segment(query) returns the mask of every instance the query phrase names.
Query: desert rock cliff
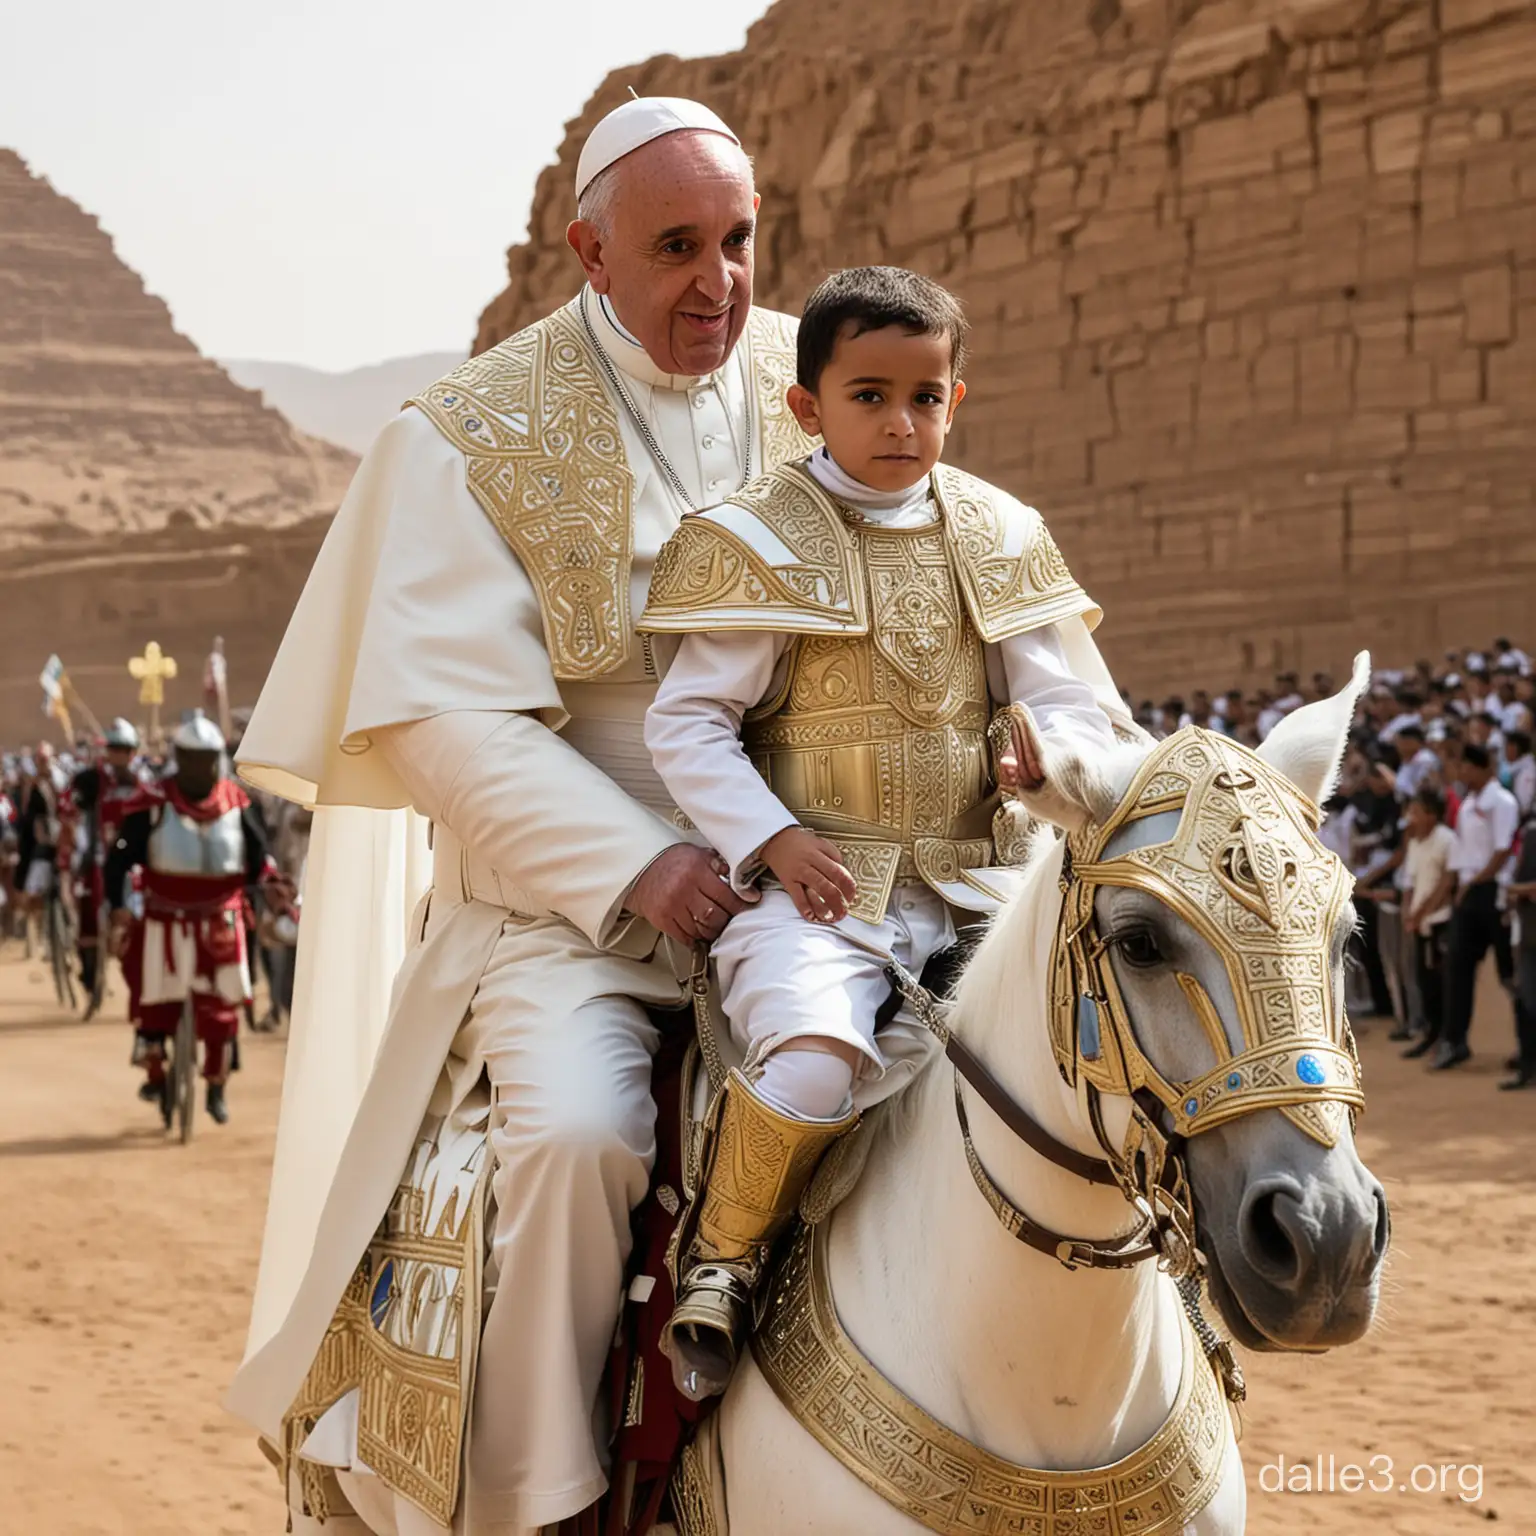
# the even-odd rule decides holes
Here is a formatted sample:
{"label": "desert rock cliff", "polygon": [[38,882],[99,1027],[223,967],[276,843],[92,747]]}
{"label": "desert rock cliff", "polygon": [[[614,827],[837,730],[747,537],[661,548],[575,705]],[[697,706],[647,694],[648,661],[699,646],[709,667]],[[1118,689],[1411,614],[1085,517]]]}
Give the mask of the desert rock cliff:
{"label": "desert rock cliff", "polygon": [[81,209],[37,176],[12,152],[0,149],[0,549],[43,543],[94,550],[101,538],[176,525],[207,528],[227,523],[281,525],[336,506],[355,461],[352,455],[299,434],[255,393],[242,389],[174,329],[166,307],[116,255],[110,237]]}
{"label": "desert rock cliff", "polygon": [[588,104],[537,189],[528,242],[509,251],[509,286],[483,313],[478,345],[489,346],[573,293],[576,272],[561,242],[576,154],[590,124],[634,89],[701,97],[734,123],[756,159],[762,200],[758,300],[791,310],[827,269],[872,260],[912,265],[956,289],[974,321],[974,358],[950,456],[1042,507],[1078,575],[1107,609],[1104,645],[1120,676],[1136,690],[1264,677],[1278,666],[1340,666],[1360,643],[1390,659],[1530,625],[1536,566],[1536,8],[1519,0],[981,0],[946,8],[894,0],[871,26],[869,5],[848,0],[778,0],[737,55],[694,61],[661,58],[612,74]]}

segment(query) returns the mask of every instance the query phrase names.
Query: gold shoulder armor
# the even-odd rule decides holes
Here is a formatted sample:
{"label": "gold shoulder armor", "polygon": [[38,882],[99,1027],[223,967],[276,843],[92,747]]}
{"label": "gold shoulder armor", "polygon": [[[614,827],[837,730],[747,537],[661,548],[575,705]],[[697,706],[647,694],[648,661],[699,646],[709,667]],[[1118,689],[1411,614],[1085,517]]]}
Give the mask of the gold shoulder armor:
{"label": "gold shoulder armor", "polygon": [[1090,629],[1096,627],[1103,614],[1073,578],[1040,513],[986,482],[947,465],[935,469],[935,482],[968,611],[983,639],[992,643],[1073,617],[1083,617]]}
{"label": "gold shoulder armor", "polygon": [[571,304],[464,364],[411,401],[465,457],[467,486],[519,560],[536,591],[554,674],[560,681],[582,681],[604,676],[625,662],[631,642],[629,581],[632,559],[632,478],[627,464],[617,416]]}
{"label": "gold shoulder armor", "polygon": [[808,634],[863,634],[868,630],[867,606],[854,543],[837,508],[799,464],[778,468],[752,482],[728,502],[685,519],[660,552],[652,577],[647,607],[638,627],[643,630],[678,633],[713,629],[762,630]]}

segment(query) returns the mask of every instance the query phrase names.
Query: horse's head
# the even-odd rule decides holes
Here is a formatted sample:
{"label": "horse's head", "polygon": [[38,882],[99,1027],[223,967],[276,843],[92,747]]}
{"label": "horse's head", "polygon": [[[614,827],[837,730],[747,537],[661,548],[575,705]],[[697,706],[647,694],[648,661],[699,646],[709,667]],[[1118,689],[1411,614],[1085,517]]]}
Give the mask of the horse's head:
{"label": "horse's head", "polygon": [[[1356,698],[1369,673],[1363,656],[1345,693],[1294,712],[1255,754],[1209,732],[1187,729],[1154,746],[1126,747],[1099,761],[1042,745],[1050,788],[1025,803],[1068,831],[1064,905],[1052,958],[1052,1036],[1057,1062],[1068,1081],[1082,1084],[1099,1117],[1101,1139],[1150,1194],[1161,1172],[1165,1205],[1191,1204],[1215,1299],[1235,1336],[1249,1347],[1318,1350],[1359,1338],[1373,1318],[1390,1227],[1384,1194],[1355,1151],[1352,1118],[1361,1105],[1359,1068],[1343,1005],[1343,953],[1355,920],[1347,871],[1317,840],[1318,807],[1335,780]],[[1180,1164],[1188,1174],[1188,1196],[1178,1187]]]}

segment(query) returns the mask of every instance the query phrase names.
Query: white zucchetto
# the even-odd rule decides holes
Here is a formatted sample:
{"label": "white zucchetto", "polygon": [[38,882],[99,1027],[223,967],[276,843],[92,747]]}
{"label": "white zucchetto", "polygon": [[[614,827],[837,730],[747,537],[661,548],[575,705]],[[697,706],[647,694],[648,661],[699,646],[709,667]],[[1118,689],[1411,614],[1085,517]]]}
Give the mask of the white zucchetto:
{"label": "white zucchetto", "polygon": [[619,160],[653,140],[675,132],[692,130],[719,133],[740,146],[739,138],[712,110],[691,99],[666,97],[641,97],[629,100],[607,114],[591,131],[578,160],[575,189],[578,200],[595,177]]}

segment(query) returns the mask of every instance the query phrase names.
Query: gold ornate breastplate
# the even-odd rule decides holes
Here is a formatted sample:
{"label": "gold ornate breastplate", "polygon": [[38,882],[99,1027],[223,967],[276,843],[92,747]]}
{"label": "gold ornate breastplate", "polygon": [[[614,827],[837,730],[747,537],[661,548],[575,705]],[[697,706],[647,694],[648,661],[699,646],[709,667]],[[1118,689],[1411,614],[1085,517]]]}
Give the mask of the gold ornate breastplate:
{"label": "gold ornate breastplate", "polygon": [[983,645],[964,605],[940,523],[914,529],[886,530],[872,524],[854,524],[858,557],[853,580],[863,580],[870,624],[864,634],[804,636],[794,643],[781,692],[751,713],[743,728],[743,746],[776,795],[799,820],[839,842],[861,887],[858,915],[879,922],[893,885],[924,880],[935,840],[949,845],[942,855],[961,868],[991,863],[991,785],[985,733],[989,708]]}

